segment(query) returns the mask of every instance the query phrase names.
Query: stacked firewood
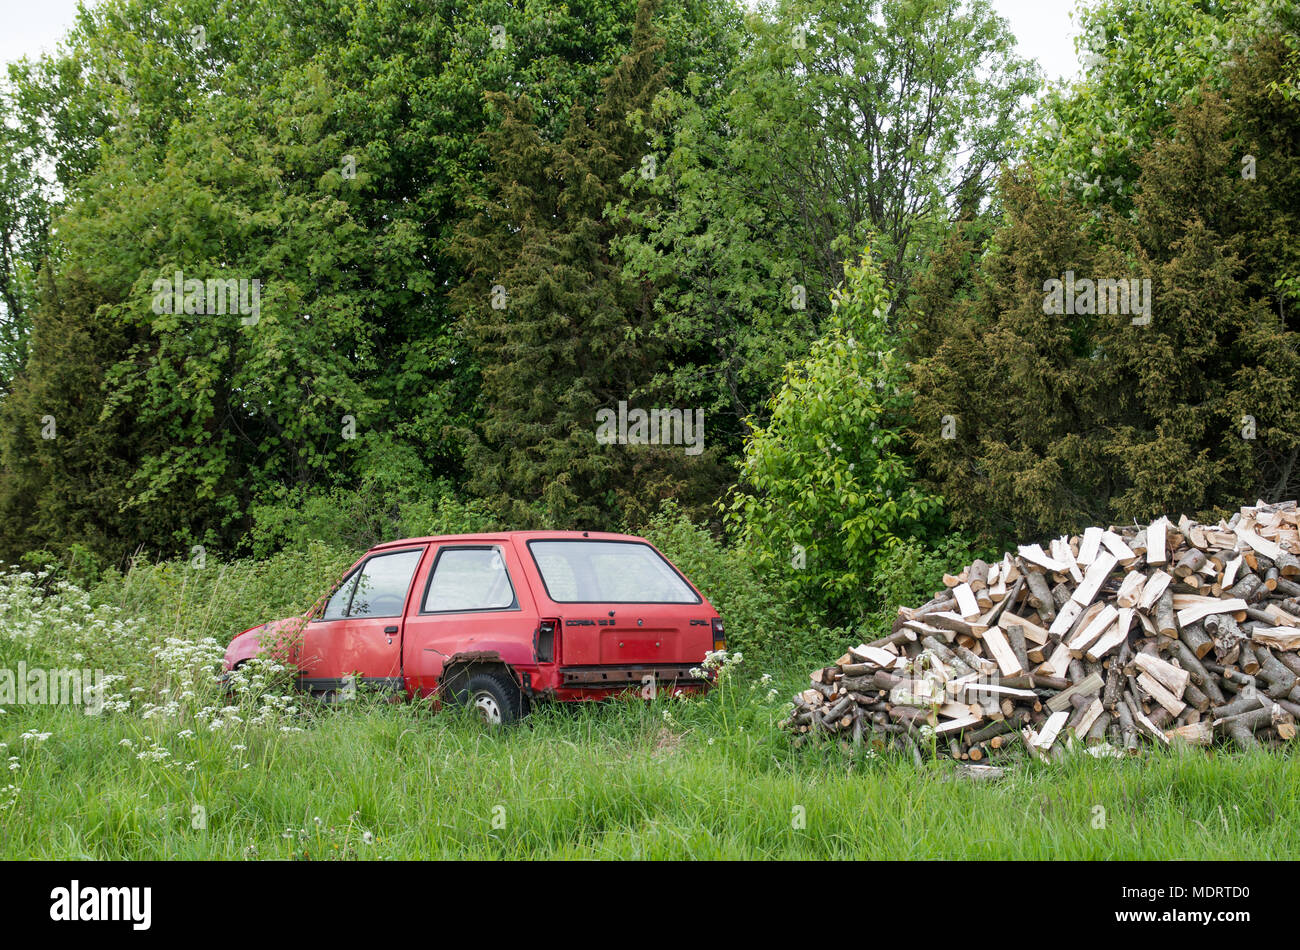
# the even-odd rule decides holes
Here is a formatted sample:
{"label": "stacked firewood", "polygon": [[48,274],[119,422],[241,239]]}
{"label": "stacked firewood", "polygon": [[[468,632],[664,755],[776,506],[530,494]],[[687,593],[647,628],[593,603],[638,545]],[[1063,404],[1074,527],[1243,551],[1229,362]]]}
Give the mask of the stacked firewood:
{"label": "stacked firewood", "polygon": [[1137,752],[1141,743],[1210,745],[1221,739],[1245,748],[1278,745],[1295,737],[1300,703],[1300,512],[1292,501],[1244,508],[1216,526],[1162,517],[1146,526],[1090,527],[1080,535],[1024,546],[991,564],[977,559],[920,608],[899,610],[890,635],[852,648],[832,665],[812,671],[810,687],[795,696],[792,716],[784,723],[802,742],[819,735],[836,736],[846,744],[911,749],[915,756],[930,749],[976,763],[1012,746],[1049,761],[1075,745],[1097,756]]}

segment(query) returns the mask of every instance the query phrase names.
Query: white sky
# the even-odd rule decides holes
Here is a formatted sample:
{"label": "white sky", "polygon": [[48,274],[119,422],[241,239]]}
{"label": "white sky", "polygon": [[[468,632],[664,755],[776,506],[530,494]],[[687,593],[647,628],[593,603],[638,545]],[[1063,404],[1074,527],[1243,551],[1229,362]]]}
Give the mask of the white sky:
{"label": "white sky", "polygon": [[41,52],[52,52],[57,42],[74,23],[78,0],[0,0],[0,61],[7,63],[26,55],[35,59]]}
{"label": "white sky", "polygon": [[[1076,0],[992,0],[992,5],[1010,24],[1017,37],[1021,55],[1037,59],[1048,79],[1068,78],[1077,75],[1077,62],[1071,40],[1077,32],[1069,16]],[[25,55],[35,58],[39,53],[52,51],[59,40],[74,21],[77,0],[0,0],[0,62],[8,62]]]}
{"label": "white sky", "polygon": [[1079,66],[1073,46],[1073,39],[1080,32],[1070,15],[1076,4],[1076,0],[991,0],[992,7],[1008,21],[1017,38],[1019,55],[1037,60],[1048,80],[1079,78]]}

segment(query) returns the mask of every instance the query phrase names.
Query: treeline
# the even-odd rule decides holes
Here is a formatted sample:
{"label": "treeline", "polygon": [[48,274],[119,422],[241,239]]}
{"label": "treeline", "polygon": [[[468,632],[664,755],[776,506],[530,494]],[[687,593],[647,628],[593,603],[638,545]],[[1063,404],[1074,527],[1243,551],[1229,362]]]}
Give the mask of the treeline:
{"label": "treeline", "polygon": [[[1100,0],[1084,9],[1083,80],[1046,89],[986,0],[776,0],[752,12],[733,0],[448,1],[106,0],[83,14],[57,54],[9,68],[0,129],[0,558],[74,550],[112,561],[131,553],[264,552],[314,537],[360,546],[383,536],[481,526],[640,527],[672,499],[691,518],[720,527],[835,620],[860,615],[881,593],[874,577],[953,535],[973,544],[1168,511],[1201,511],[1296,492],[1300,379],[1295,303],[1300,295],[1298,13],[1283,0]],[[704,419],[702,443],[622,444],[598,437],[598,414],[630,408]]]}

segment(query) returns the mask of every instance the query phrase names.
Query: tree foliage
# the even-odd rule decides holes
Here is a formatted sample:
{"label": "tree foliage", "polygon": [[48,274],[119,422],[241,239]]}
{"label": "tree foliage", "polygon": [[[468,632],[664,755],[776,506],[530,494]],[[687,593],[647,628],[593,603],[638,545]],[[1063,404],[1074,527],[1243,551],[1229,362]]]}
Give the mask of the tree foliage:
{"label": "tree foliage", "polygon": [[[1138,155],[1132,213],[1097,212],[1069,187],[1044,188],[1040,170],[1026,167],[1007,175],[1002,195],[1006,218],[964,288],[940,278],[926,282],[911,311],[920,326],[914,343],[924,354],[916,363],[917,421],[913,431],[921,460],[959,519],[995,536],[1052,534],[1108,519],[1148,519],[1160,513],[1207,511],[1265,498],[1293,497],[1299,485],[1295,465],[1300,443],[1300,336],[1278,278],[1295,269],[1295,216],[1300,193],[1300,110],[1277,84],[1288,75],[1290,53],[1282,38],[1273,34],[1238,55],[1224,94],[1205,86],[1172,110],[1172,124]],[[1047,282],[1069,273],[1080,279],[1148,279],[1151,283],[1149,321],[1139,312],[1047,312]],[[1242,155],[1255,155],[1261,173],[1244,177]],[[971,252],[956,240],[939,266]],[[940,419],[956,419],[956,438],[944,438]]]}
{"label": "tree foliage", "polygon": [[1294,20],[1294,5],[1287,0],[1102,0],[1078,8],[1080,33],[1075,42],[1083,72],[1082,81],[1061,83],[1049,89],[1037,105],[1021,145],[1048,187],[1065,180],[1086,206],[1111,204],[1128,211],[1139,174],[1138,157],[1173,122],[1172,106],[1200,94],[1201,88],[1224,90],[1237,52],[1249,46],[1261,31],[1273,32],[1288,19]]}
{"label": "tree foliage", "polygon": [[628,120],[628,114],[646,111],[666,79],[661,42],[655,35],[653,3],[641,2],[630,51],[606,81],[602,100],[592,116],[575,106],[563,138],[548,142],[529,99],[497,96],[502,122],[485,135],[487,150],[496,157],[488,198],[466,219],[458,246],[466,274],[457,298],[482,368],[486,416],[470,437],[471,489],[493,499],[516,520],[530,517],[529,501],[541,501],[541,516],[550,525],[595,526],[619,510],[618,494],[628,483],[638,484],[653,504],[657,468],[670,481],[660,491],[690,494],[685,474],[672,475],[682,448],[597,444],[596,412],[626,401],[649,374],[659,352],[644,339],[653,301],[645,286],[626,278],[611,252],[612,242],[627,225],[610,210],[623,199],[621,179],[647,155],[646,139]]}
{"label": "tree foliage", "polygon": [[749,14],[739,35],[735,65],[721,83],[699,75],[663,93],[646,119],[659,158],[656,174],[633,182],[638,194],[651,194],[659,200],[627,209],[637,227],[619,243],[630,274],[661,283],[654,334],[669,340],[669,358],[654,385],[702,403],[728,423],[727,448],[738,450],[748,416],[760,417],[783,367],[820,334],[844,259],[871,242],[897,295],[907,290],[915,266],[955,220],[981,214],[1000,163],[1011,155],[1007,142],[1022,115],[1024,98],[1038,87],[1033,67],[1014,53],[1014,38],[984,0],[908,0],[904,2],[780,0]]}
{"label": "tree foliage", "polygon": [[807,355],[786,368],[781,388],[769,404],[770,420],[746,439],[741,489],[730,502],[728,516],[742,544],[755,550],[759,563],[779,574],[822,615],[844,621],[861,618],[875,570],[895,547],[909,537],[924,537],[937,528],[941,501],[918,487],[903,440],[911,402],[896,335],[888,326],[889,289],[880,267],[867,251],[858,263],[844,263],[844,283],[837,289],[826,334],[814,343]]}
{"label": "tree foliage", "polygon": [[[0,531],[0,547],[13,552],[39,535],[49,547],[83,540],[123,554],[140,544],[171,551],[196,543],[233,547],[259,517],[282,522],[267,506],[296,507],[346,491],[382,491],[388,504],[441,493],[464,477],[463,434],[479,416],[478,365],[449,308],[449,290],[460,278],[448,248],[467,196],[482,190],[495,158],[484,151],[488,93],[523,90],[542,105],[546,134],[567,129],[571,103],[588,101],[628,47],[635,4],[626,0],[555,3],[410,4],[396,0],[296,5],[262,0],[109,0],[84,13],[59,54],[16,70],[11,91],[20,122],[41,131],[41,163],[54,167],[66,201],[56,212],[43,305],[28,309],[32,338],[47,350],[17,371],[0,450],[7,462],[0,502],[14,517]],[[180,271],[186,279],[260,280],[260,314],[156,313],[154,282]],[[702,5],[692,1],[673,6],[667,43],[682,62],[692,62],[688,31]],[[72,360],[60,341],[94,347],[94,357]],[[56,440],[38,437],[45,415],[57,419]],[[73,453],[93,445],[98,461],[73,462]],[[24,282],[40,261],[24,251]]]}

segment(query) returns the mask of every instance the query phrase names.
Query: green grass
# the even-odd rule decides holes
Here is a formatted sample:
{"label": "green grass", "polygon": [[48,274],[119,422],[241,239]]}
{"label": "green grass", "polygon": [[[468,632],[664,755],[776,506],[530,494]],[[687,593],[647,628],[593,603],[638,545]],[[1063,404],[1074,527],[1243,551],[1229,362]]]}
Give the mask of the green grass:
{"label": "green grass", "polygon": [[[22,767],[9,775],[22,788],[0,821],[0,858],[200,859],[223,858],[1056,858],[1065,859],[1286,858],[1300,855],[1300,790],[1293,756],[1184,751],[1119,761],[1084,757],[1051,766],[1017,760],[1001,782],[956,781],[951,763],[916,764],[892,755],[853,760],[834,747],[792,750],[780,734],[756,733],[750,709],[731,732],[721,733],[721,700],[694,703],[616,703],[578,709],[548,708],[523,727],[493,732],[460,715],[376,704],[319,711],[301,733],[249,730],[242,743],[202,735],[180,740],[175,729],[157,731],[157,740],[197,766],[193,770],[142,760],[119,742],[156,734],[133,716],[92,717],[49,707],[21,717],[10,708],[0,732]],[[30,727],[52,734],[42,742],[17,738]],[[192,828],[195,805],[203,808],[206,827]]]}
{"label": "green grass", "polygon": [[248,675],[229,699],[212,678],[223,643],[243,625],[304,608],[338,568],[336,554],[319,552],[196,572],[170,565],[145,566],[88,591],[34,575],[0,574],[0,670],[29,667],[101,669],[115,676],[107,711],[90,717],[77,706],[0,705],[0,859],[791,858],[1275,859],[1300,857],[1300,787],[1295,750],[1279,754],[1173,749],[1120,760],[1077,757],[1049,765],[1010,757],[1005,778],[991,783],[959,780],[951,762],[845,752],[836,742],[795,747],[776,725],[807,672],[804,663],[787,659],[765,683],[749,661],[727,672],[723,687],[702,698],[541,707],[523,726],[493,731],[458,712],[363,699],[327,708],[288,695],[276,674]]}

